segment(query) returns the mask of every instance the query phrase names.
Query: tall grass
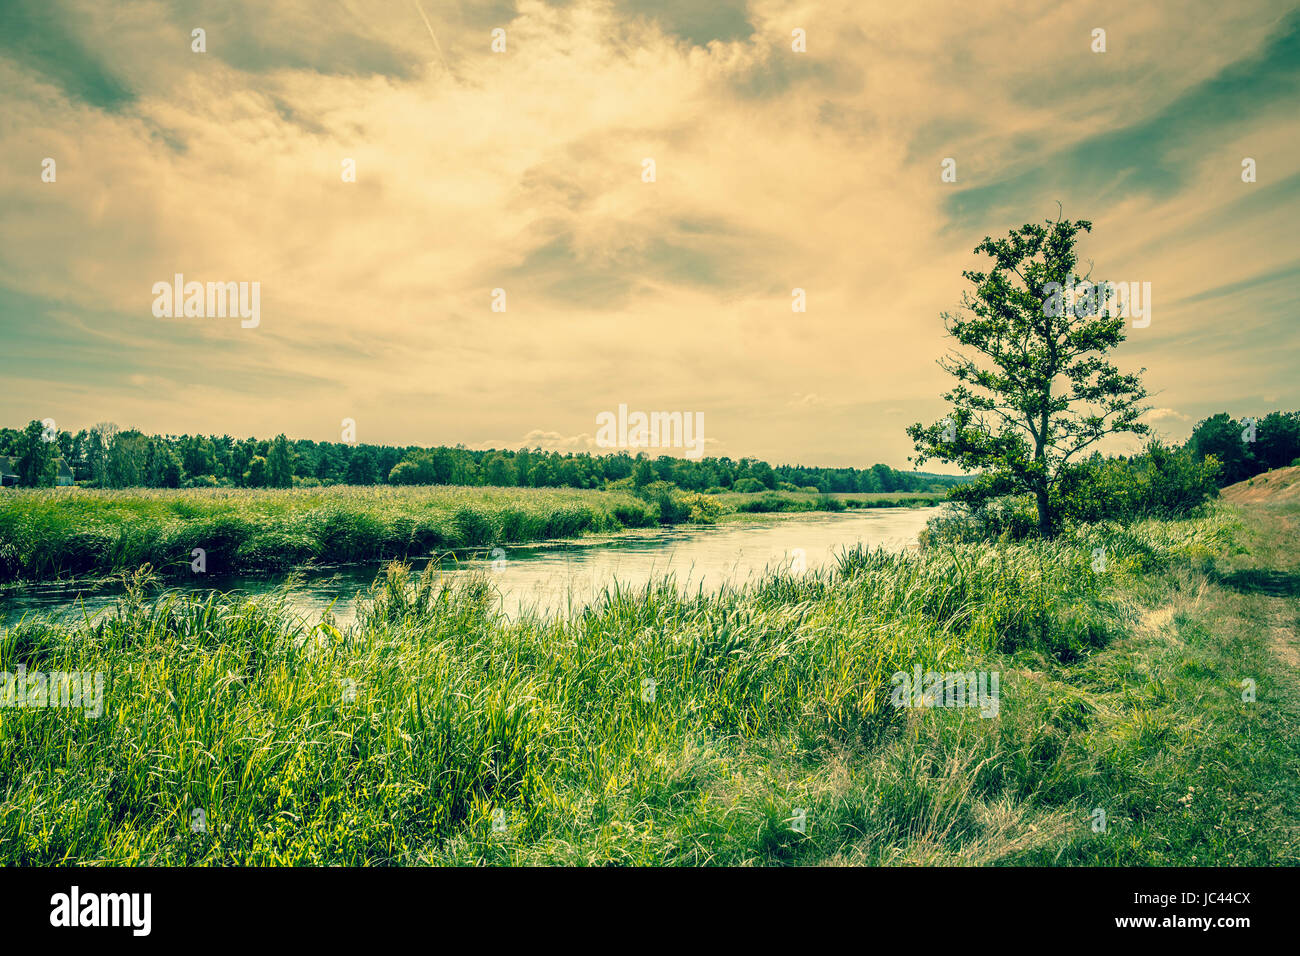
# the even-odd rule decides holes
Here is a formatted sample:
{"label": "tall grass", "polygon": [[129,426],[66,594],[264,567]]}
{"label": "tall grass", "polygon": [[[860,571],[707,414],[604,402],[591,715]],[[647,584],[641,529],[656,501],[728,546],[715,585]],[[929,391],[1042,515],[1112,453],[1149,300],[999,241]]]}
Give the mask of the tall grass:
{"label": "tall grass", "polygon": [[[169,594],[149,603],[137,587],[98,619],[62,626],[40,619],[13,626],[0,641],[0,671],[104,671],[106,714],[96,720],[67,710],[0,708],[0,860],[9,863],[239,863],[604,862],[673,864],[773,862],[797,858],[815,840],[819,855],[860,862],[991,860],[1010,851],[1004,835],[1033,817],[1038,835],[1009,845],[1024,853],[1063,830],[1062,812],[1033,808],[1031,795],[1062,775],[1053,736],[1001,738],[1007,726],[1026,733],[1047,717],[1009,699],[1006,724],[959,713],[920,715],[890,706],[891,677],[896,671],[1005,669],[1022,659],[1073,660],[1125,632],[1134,615],[1123,594],[1182,555],[1223,546],[1226,525],[1213,519],[1167,526],[1088,529],[1073,540],[990,547],[959,545],[924,553],[849,552],[833,570],[776,575],[713,595],[683,593],[669,580],[630,590],[613,587],[591,606],[566,617],[505,620],[485,579],[392,566],[375,582],[351,627],[295,619],[275,595],[253,600]],[[794,833],[788,819],[796,807],[811,808],[814,835]],[[1104,575],[1092,570],[1094,546],[1113,556]],[[1064,702],[1067,723],[1079,704]]]}
{"label": "tall grass", "polygon": [[310,561],[345,562],[414,556],[456,548],[569,537],[658,524],[659,511],[628,493],[553,489],[437,488],[364,487],[281,490],[153,490],[101,491],[81,489],[7,490],[0,496],[0,581],[132,570],[147,563],[163,573],[189,572],[194,548],[205,551],[208,573],[281,569]]}

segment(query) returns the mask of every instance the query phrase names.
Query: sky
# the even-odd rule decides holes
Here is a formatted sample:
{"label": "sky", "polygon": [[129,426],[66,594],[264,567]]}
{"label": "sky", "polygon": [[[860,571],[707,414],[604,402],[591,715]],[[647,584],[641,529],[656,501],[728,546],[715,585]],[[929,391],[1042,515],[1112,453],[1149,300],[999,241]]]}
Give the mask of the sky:
{"label": "sky", "polygon": [[[0,0],[0,425],[49,418],[70,431],[107,420],[153,433],[338,439],[348,418],[359,442],[596,451],[597,415],[619,409],[702,413],[707,454],[829,466],[907,465],[906,425],[943,417],[944,312],[958,308],[982,238],[1063,215],[1094,223],[1079,249],[1099,277],[1151,284],[1150,325],[1134,329],[1112,357],[1123,370],[1145,367],[1156,431],[1178,441],[1204,416],[1299,409],[1300,7],[1293,3],[1168,0],[1117,3],[608,0],[454,2],[331,0]],[[257,326],[233,317],[155,315],[155,284],[185,281],[259,283]],[[792,289],[805,290],[806,312],[792,311]],[[1243,182],[1244,159],[1254,159],[1255,182]]]}

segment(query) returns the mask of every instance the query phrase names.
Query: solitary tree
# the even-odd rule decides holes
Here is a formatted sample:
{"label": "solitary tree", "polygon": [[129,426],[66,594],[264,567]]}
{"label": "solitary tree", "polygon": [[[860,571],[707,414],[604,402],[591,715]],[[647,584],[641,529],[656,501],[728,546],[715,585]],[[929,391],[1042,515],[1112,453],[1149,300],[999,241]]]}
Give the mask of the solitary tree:
{"label": "solitary tree", "polygon": [[948,418],[931,425],[914,424],[906,430],[915,443],[917,465],[932,458],[957,464],[964,471],[983,470],[974,482],[955,488],[953,497],[975,505],[1004,494],[1030,494],[1036,500],[1039,532],[1047,537],[1056,532],[1061,505],[1055,494],[1074,457],[1111,433],[1145,434],[1149,427],[1140,421],[1147,393],[1138,374],[1122,374],[1105,356],[1123,340],[1126,318],[1113,286],[1075,275],[1077,234],[1091,231],[1091,222],[1059,220],[1041,225],[1026,224],[1002,239],[985,238],[974,250],[993,259],[989,272],[964,271],[974,288],[963,295],[963,312],[943,315],[948,334],[971,353],[954,350],[938,362],[958,383],[942,397],[953,406]]}

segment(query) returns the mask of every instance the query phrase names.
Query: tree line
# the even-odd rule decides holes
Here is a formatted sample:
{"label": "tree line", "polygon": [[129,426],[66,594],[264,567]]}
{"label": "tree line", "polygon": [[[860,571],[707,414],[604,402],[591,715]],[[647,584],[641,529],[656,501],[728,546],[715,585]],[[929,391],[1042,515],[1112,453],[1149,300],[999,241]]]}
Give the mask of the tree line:
{"label": "tree line", "polygon": [[12,457],[20,486],[54,485],[55,459],[65,459],[78,485],[108,488],[266,487],[439,484],[600,489],[613,485],[639,487],[662,481],[690,491],[812,490],[820,493],[942,491],[963,478],[897,470],[880,463],[864,469],[776,465],[752,458],[709,457],[698,460],[622,452],[614,454],[561,453],[539,449],[475,450],[459,446],[397,446],[291,440],[282,434],[272,439],[237,439],[227,435],[152,435],[106,422],[76,432],[60,431],[50,434],[35,420],[23,429],[0,428],[0,456]]}

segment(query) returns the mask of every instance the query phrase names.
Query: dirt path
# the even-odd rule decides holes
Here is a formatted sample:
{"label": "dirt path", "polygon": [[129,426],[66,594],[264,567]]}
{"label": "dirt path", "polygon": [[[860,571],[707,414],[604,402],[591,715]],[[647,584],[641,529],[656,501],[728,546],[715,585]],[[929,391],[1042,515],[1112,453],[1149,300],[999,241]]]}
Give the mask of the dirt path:
{"label": "dirt path", "polygon": [[1251,532],[1250,554],[1235,556],[1232,570],[1220,576],[1218,583],[1241,593],[1255,618],[1266,628],[1269,648],[1278,659],[1288,667],[1300,670],[1300,578],[1300,547],[1295,516],[1296,505],[1289,502],[1243,501],[1238,504]]}

